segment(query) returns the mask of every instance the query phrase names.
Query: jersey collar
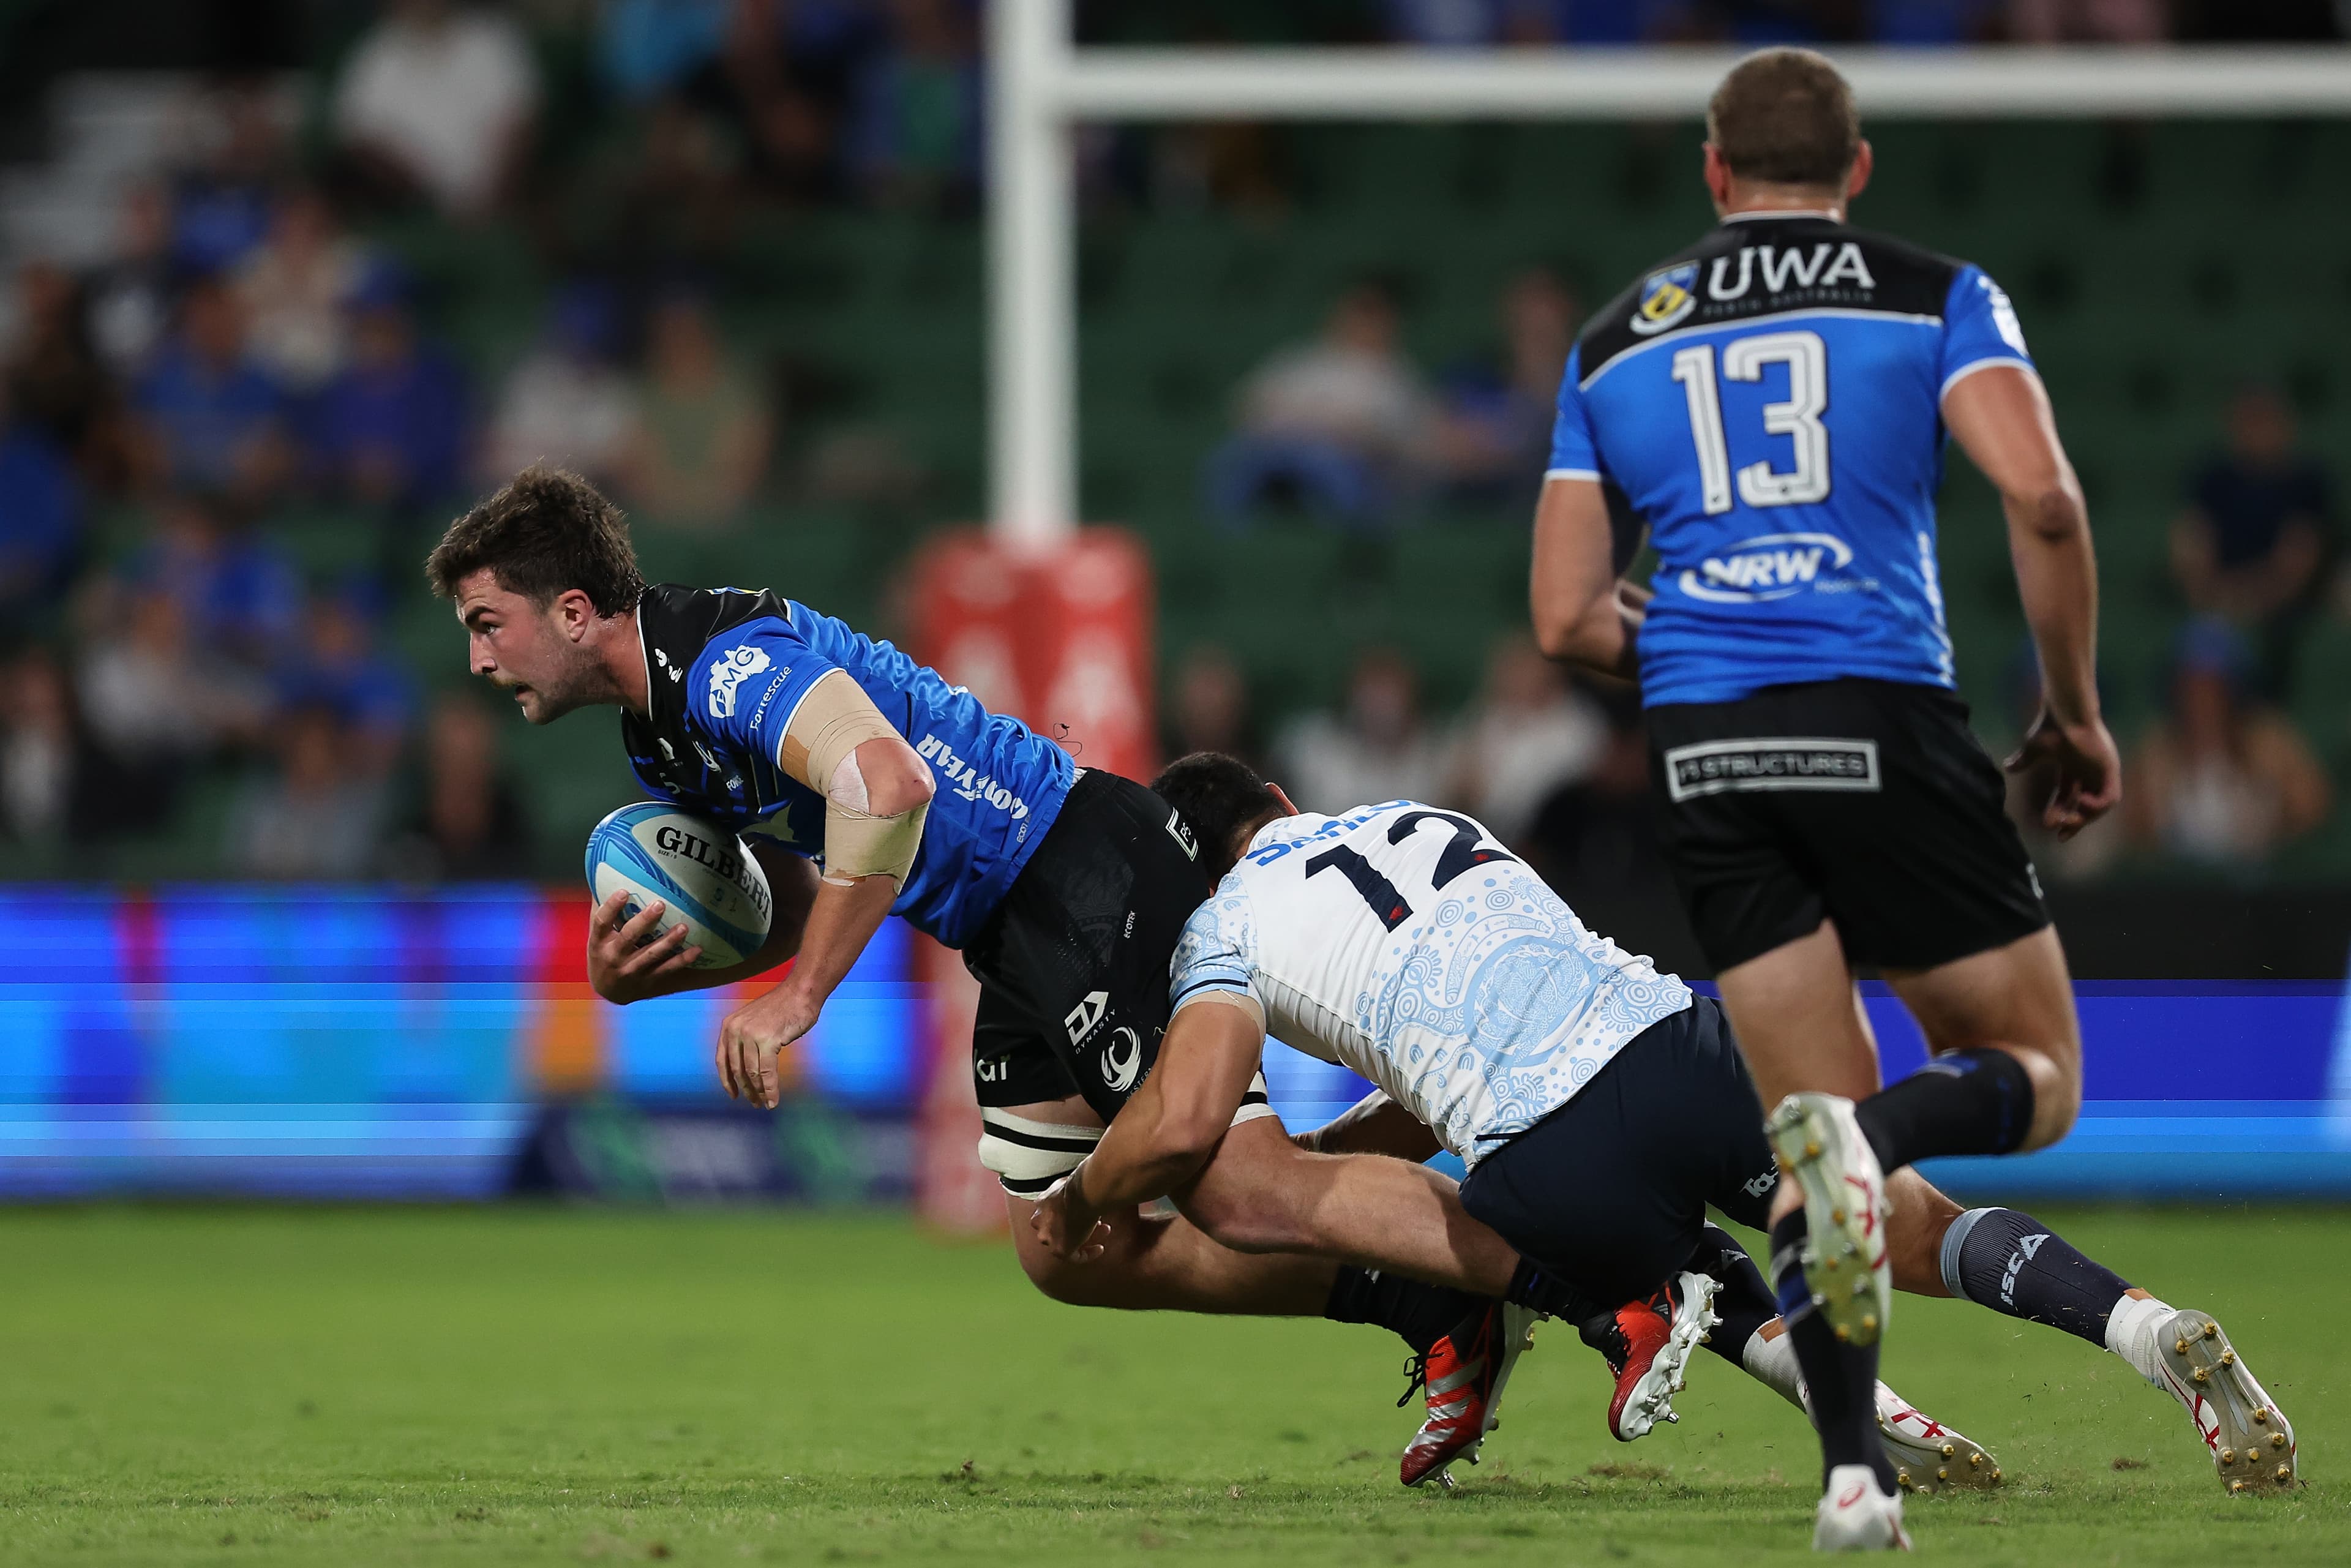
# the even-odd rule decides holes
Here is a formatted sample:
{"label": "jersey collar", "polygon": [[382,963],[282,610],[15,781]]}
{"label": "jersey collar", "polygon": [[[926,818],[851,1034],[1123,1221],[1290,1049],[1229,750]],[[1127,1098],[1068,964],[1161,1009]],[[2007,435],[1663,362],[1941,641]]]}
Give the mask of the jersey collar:
{"label": "jersey collar", "polygon": [[1824,209],[1752,209],[1723,215],[1719,220],[1722,225],[1747,222],[1774,221],[1804,218],[1823,220],[1841,224],[1843,219],[1834,213]]}

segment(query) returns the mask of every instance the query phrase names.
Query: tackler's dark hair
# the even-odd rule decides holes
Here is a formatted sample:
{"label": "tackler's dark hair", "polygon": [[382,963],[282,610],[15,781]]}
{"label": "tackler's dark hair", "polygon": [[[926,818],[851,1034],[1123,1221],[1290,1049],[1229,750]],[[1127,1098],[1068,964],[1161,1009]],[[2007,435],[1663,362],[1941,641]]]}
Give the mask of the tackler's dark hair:
{"label": "tackler's dark hair", "polygon": [[436,595],[454,600],[459,582],[486,567],[505,590],[524,595],[542,609],[560,594],[575,589],[584,591],[600,615],[616,615],[633,610],[645,586],[621,510],[583,476],[558,468],[534,465],[452,524],[426,560],[426,574]]}
{"label": "tackler's dark hair", "polygon": [[1152,784],[1152,789],[1171,805],[1192,830],[1211,866],[1221,865],[1239,846],[1237,841],[1242,829],[1281,807],[1266,781],[1247,764],[1227,754],[1204,751],[1192,753],[1169,765]]}

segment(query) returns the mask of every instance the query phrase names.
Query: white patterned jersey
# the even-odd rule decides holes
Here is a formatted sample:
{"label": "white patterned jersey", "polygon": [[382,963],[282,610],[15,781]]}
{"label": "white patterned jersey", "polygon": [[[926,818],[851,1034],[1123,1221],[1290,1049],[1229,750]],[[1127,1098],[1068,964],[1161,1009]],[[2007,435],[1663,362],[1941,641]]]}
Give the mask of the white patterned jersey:
{"label": "white patterned jersey", "polygon": [[1629,1040],[1692,1004],[1687,987],[1585,927],[1561,898],[1472,819],[1401,800],[1334,815],[1301,814],[1269,823],[1186,926],[1172,961],[1172,998],[1176,1009],[1217,991],[1245,995],[1262,1008],[1269,1033],[1297,1050],[1351,1068],[1413,1112],[1468,1165],[1572,1099]]}

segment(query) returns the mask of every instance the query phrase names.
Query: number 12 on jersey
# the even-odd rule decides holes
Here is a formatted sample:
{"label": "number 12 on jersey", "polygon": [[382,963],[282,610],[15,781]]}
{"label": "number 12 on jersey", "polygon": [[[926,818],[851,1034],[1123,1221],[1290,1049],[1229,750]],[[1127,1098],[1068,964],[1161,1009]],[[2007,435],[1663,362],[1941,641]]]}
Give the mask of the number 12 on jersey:
{"label": "number 12 on jersey", "polygon": [[[1737,339],[1723,347],[1720,376],[1731,381],[1760,382],[1768,364],[1786,364],[1789,376],[1788,399],[1766,404],[1762,412],[1766,434],[1793,437],[1794,468],[1784,473],[1760,460],[1735,472],[1738,498],[1755,507],[1815,503],[1826,499],[1831,488],[1827,429],[1820,421],[1828,401],[1824,342],[1814,331],[1796,330]],[[1672,361],[1672,378],[1684,386],[1701,480],[1704,511],[1710,516],[1731,509],[1733,483],[1718,384],[1713,344],[1697,344],[1677,350]]]}
{"label": "number 12 on jersey", "polygon": [[[1389,845],[1400,844],[1424,822],[1434,821],[1450,828],[1450,837],[1431,876],[1432,889],[1438,892],[1471,867],[1499,862],[1515,862],[1516,857],[1499,847],[1480,848],[1484,833],[1476,822],[1455,814],[1423,809],[1405,813],[1391,826],[1385,837]],[[1354,849],[1342,843],[1309,858],[1302,864],[1308,877],[1334,868],[1349,881],[1386,929],[1393,932],[1414,915],[1412,905],[1387,877]]]}

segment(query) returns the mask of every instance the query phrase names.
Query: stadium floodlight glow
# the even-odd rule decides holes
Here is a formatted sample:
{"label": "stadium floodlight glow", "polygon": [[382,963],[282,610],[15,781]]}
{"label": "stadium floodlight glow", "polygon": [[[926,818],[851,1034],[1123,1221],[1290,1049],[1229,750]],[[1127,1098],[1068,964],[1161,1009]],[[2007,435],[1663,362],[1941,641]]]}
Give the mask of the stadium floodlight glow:
{"label": "stadium floodlight glow", "polygon": [[[990,527],[998,538],[1022,547],[1048,547],[1075,526],[1076,478],[1072,126],[1084,121],[1257,119],[1397,120],[1693,119],[1740,50],[1075,47],[1066,0],[998,0],[989,10],[991,110],[988,215]],[[2118,115],[2219,117],[2351,114],[2351,46],[2284,47],[1844,48],[1828,51],[1853,82],[1865,120],[1918,116],[2074,119]]]}

